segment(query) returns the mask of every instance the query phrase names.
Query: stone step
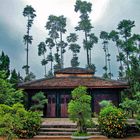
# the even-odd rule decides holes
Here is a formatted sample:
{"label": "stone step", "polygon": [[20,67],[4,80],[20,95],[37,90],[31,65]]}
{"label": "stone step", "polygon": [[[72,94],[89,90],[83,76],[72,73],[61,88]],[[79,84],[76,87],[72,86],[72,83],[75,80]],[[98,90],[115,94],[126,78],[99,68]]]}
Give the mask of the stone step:
{"label": "stone step", "polygon": [[62,135],[60,136],[65,135],[72,135],[73,132],[55,132],[51,131],[49,132],[38,132],[38,135],[51,135],[49,136],[53,135],[57,136]]}
{"label": "stone step", "polygon": [[51,132],[49,131],[58,132],[62,132],[63,130],[63,132],[67,131],[68,132],[73,132],[77,130],[76,128],[40,128],[40,130],[38,131],[43,132]]}
{"label": "stone step", "polygon": [[[55,136],[41,135],[36,135],[36,137],[35,135],[33,139],[42,140],[52,140],[50,139],[55,140],[71,140],[71,136],[66,136],[68,135],[62,136]],[[88,140],[96,140],[94,139],[99,140],[97,139],[101,140],[105,140],[109,139],[105,136],[101,135],[92,135],[90,139]]]}
{"label": "stone step", "polygon": [[62,125],[64,124],[60,125],[56,124],[49,125],[45,124],[46,125],[41,125],[41,128],[76,128],[76,125],[75,124],[71,125]]}
{"label": "stone step", "polygon": [[[72,135],[74,133],[72,132],[67,132],[69,131],[65,132],[56,132],[52,131],[46,132],[40,132],[39,130],[38,135],[51,135],[49,136],[53,135],[57,136],[62,135],[60,136],[68,135]],[[95,135],[100,135],[102,133],[100,132],[96,132],[92,131],[94,132],[88,132],[88,134]]]}
{"label": "stone step", "polygon": [[[76,128],[47,128],[43,127],[45,128],[40,128],[39,132],[51,132],[49,131],[57,132],[61,132],[61,131],[65,132],[65,131],[69,132],[73,132],[77,130]],[[99,130],[96,128],[88,128],[87,131],[89,132],[93,132],[93,131],[97,132]]]}

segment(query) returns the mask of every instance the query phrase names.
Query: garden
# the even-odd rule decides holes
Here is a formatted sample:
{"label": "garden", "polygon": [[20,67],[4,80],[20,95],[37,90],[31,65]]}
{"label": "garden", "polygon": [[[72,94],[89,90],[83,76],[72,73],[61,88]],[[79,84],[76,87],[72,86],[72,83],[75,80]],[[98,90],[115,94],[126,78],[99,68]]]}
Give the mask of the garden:
{"label": "garden", "polygon": [[[139,101],[140,93],[140,92],[137,92],[135,98],[136,96],[135,100],[130,100],[127,98],[121,103],[119,107],[117,107],[110,102],[111,101],[104,100],[99,103],[101,107],[101,108],[100,112],[98,116],[95,116],[99,119],[97,121],[99,129],[103,135],[107,136],[109,138],[124,138],[126,137],[136,135],[130,130],[135,128],[135,131],[137,131],[137,134],[140,134],[140,109],[139,111],[140,105]],[[80,86],[72,91],[72,99],[69,104],[68,107],[69,116],[72,121],[77,123],[77,131],[74,133],[72,138],[76,139],[77,136],[77,140],[79,136],[82,139],[83,136],[83,139],[88,138],[89,135],[87,131],[87,128],[91,127],[95,127],[95,125],[92,120],[92,114],[90,104],[91,106],[91,99],[90,95],[88,95],[86,87]],[[136,122],[135,121],[135,126],[133,126],[127,121],[131,118],[133,118]],[[135,102],[134,103],[133,107],[131,102]]]}
{"label": "garden", "polygon": [[[14,138],[31,138],[38,134],[37,133],[41,125],[42,121],[41,117],[42,115],[42,110],[47,101],[46,97],[44,96],[43,92],[39,92],[32,97],[33,104],[29,110],[27,110],[25,101],[26,95],[23,91],[15,88],[13,86],[6,77],[5,72],[1,71],[0,74],[0,84],[1,82],[0,95],[0,136],[4,137],[8,140],[12,140]],[[119,107],[117,107],[111,103],[111,101],[104,100],[99,103],[101,108],[99,115],[95,116],[98,118],[98,127],[102,134],[110,138],[121,138],[128,137],[130,134],[131,124],[130,126],[127,119],[133,118],[135,121],[135,127],[139,132],[140,126],[140,92],[136,92],[132,99],[127,98],[129,97],[124,97],[124,90],[122,96],[123,101],[120,103]],[[91,128],[95,126],[92,117],[95,117],[93,112],[91,110],[91,96],[87,93],[87,88],[83,86],[79,86],[72,91],[72,98],[68,105],[68,111],[70,120],[77,123],[77,132],[73,133],[73,137],[82,137],[84,136],[89,137],[88,130],[87,128]]]}

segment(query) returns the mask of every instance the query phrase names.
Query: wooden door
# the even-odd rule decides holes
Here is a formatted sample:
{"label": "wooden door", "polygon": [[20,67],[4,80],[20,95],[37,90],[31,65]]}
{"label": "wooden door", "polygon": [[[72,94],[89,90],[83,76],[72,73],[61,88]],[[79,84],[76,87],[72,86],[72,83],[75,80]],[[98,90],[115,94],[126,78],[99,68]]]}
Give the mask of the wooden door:
{"label": "wooden door", "polygon": [[48,95],[47,98],[48,98],[47,111],[47,117],[56,117],[56,96],[54,95]]}
{"label": "wooden door", "polygon": [[60,116],[63,117],[68,117],[68,104],[70,100],[70,95],[62,95],[60,96],[60,100],[61,106],[60,104],[61,110],[60,108],[61,112],[60,110]]}

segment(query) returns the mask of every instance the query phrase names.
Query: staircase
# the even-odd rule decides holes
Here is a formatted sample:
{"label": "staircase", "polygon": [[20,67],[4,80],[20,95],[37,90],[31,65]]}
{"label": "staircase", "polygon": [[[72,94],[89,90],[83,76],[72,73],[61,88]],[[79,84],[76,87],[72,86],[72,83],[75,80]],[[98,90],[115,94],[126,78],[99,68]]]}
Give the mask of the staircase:
{"label": "staircase", "polygon": [[[63,123],[58,121],[59,122],[54,122],[52,123],[50,122],[42,124],[37,136],[34,137],[34,139],[48,139],[46,140],[55,139],[68,140],[72,139],[71,138],[72,133],[76,131],[77,130],[76,125],[77,124],[69,122],[65,123],[67,122]],[[95,128],[88,128],[88,133],[92,135],[93,135],[93,137],[99,136],[97,137],[104,137],[99,134],[102,134],[98,131],[97,127]]]}

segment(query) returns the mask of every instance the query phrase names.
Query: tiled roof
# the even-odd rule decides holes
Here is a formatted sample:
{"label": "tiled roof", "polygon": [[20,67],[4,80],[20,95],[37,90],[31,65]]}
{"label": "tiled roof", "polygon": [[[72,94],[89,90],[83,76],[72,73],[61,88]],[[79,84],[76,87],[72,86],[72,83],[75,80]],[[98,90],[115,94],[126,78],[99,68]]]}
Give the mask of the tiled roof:
{"label": "tiled roof", "polygon": [[93,70],[85,69],[86,68],[82,68],[76,67],[78,68],[67,67],[69,68],[66,68],[56,71],[55,74],[92,74],[95,72]]}
{"label": "tiled roof", "polygon": [[78,77],[62,77],[58,78],[54,77],[49,79],[45,78],[47,79],[42,79],[30,82],[24,83],[19,85],[19,88],[28,89],[59,89],[70,88],[74,88],[81,85],[84,86],[88,87],[89,88],[126,88],[128,87],[127,83],[114,80],[106,80],[102,78],[97,77],[93,76],[95,77],[85,78],[87,77],[82,78]]}

